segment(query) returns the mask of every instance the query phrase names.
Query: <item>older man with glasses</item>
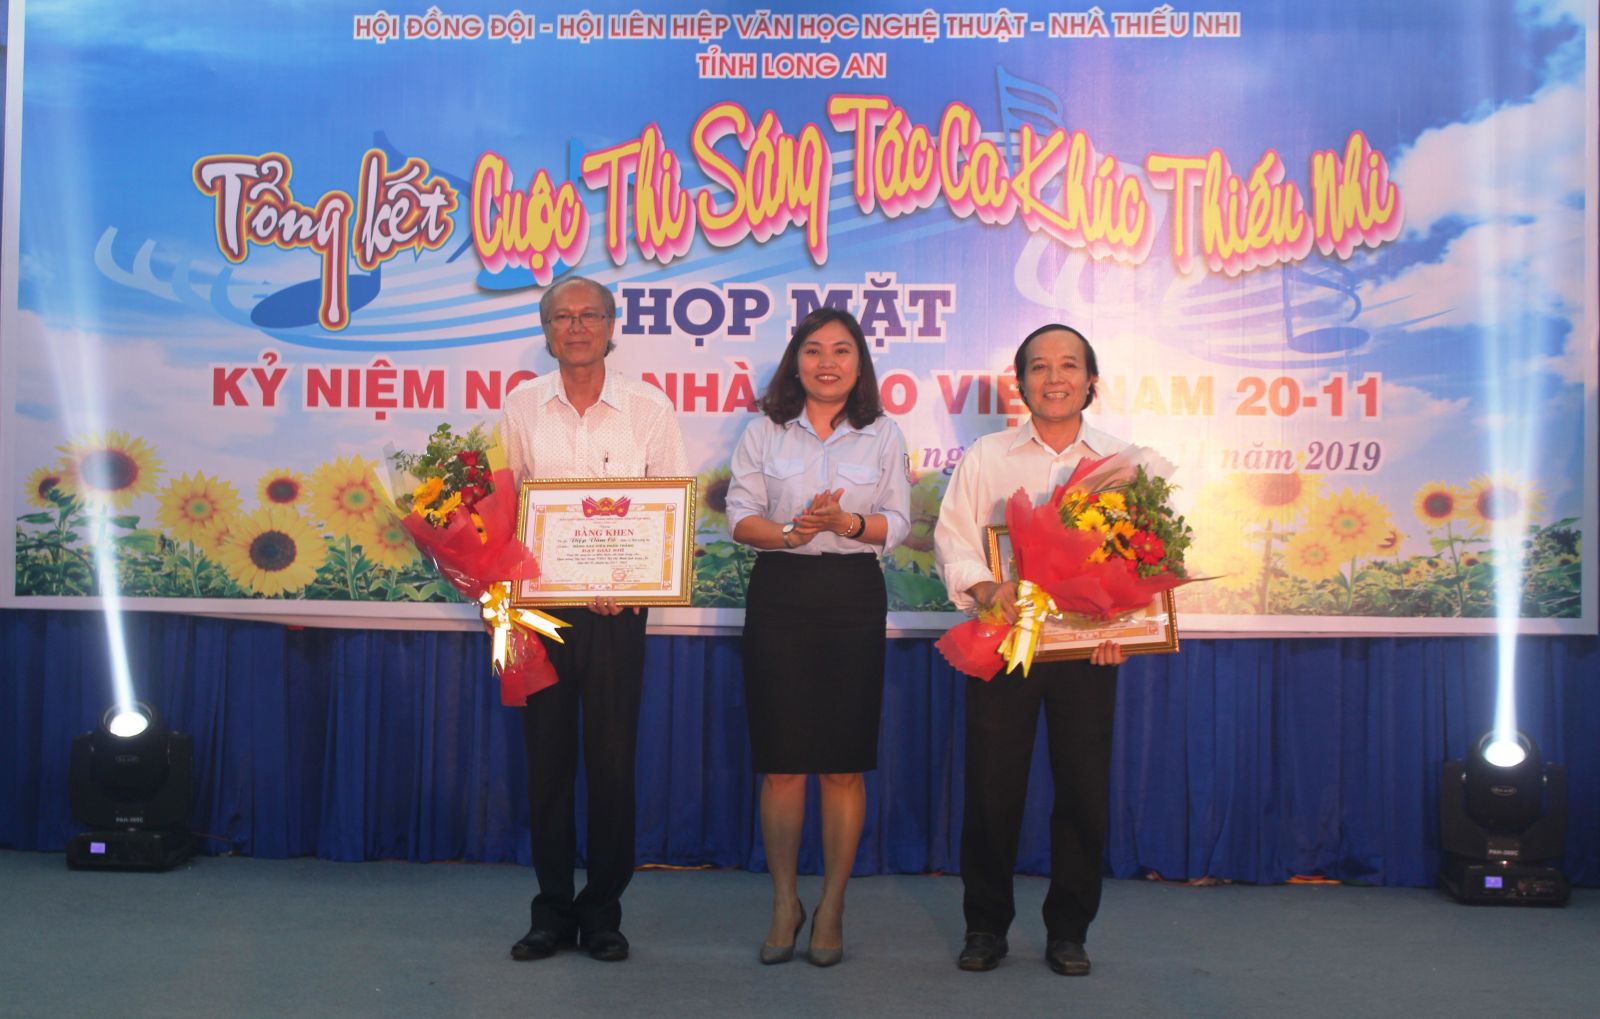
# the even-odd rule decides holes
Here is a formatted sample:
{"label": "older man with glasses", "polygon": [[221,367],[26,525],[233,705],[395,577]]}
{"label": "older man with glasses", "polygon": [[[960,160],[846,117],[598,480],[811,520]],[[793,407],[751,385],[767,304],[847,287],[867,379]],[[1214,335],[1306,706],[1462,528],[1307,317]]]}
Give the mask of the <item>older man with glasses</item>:
{"label": "older man with glasses", "polygon": [[[545,642],[560,682],[530,696],[522,710],[528,770],[532,856],[540,890],[531,905],[532,927],[510,950],[518,961],[544,958],[579,943],[595,960],[626,960],[630,946],[620,930],[620,899],[634,871],[635,754],[645,646],[646,610],[625,611],[612,598],[594,598],[586,608],[562,613],[573,626],[563,631],[564,643]],[[506,397],[501,431],[509,466],[518,482],[529,479],[666,476],[687,474],[684,444],[671,401],[657,388],[607,369],[606,357],[614,347],[615,300],[607,288],[585,277],[569,277],[548,288],[539,304],[547,351],[557,360],[558,371],[521,384]],[[575,894],[576,835],[575,794],[580,725],[588,794],[587,885]]]}

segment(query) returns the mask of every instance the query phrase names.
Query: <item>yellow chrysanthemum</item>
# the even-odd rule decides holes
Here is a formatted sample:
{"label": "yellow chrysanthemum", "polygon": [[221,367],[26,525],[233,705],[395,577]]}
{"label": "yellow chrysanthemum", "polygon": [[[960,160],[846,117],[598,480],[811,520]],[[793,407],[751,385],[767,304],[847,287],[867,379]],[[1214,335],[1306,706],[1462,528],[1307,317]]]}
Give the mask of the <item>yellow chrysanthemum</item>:
{"label": "yellow chrysanthemum", "polygon": [[62,483],[64,472],[60,467],[42,467],[33,471],[29,476],[26,484],[27,500],[31,505],[41,508],[52,508],[55,504],[50,501],[48,493]]}
{"label": "yellow chrysanthemum", "polygon": [[241,588],[267,596],[296,592],[307,586],[327,557],[327,544],[314,528],[293,510],[270,506],[235,521],[220,557],[223,567]]}
{"label": "yellow chrysanthemum", "polygon": [[435,506],[424,511],[423,516],[432,523],[439,526],[445,526],[450,516],[461,503],[461,494],[457,492],[450,495]]}
{"label": "yellow chrysanthemum", "polygon": [[1392,524],[1389,512],[1377,499],[1363,491],[1347,489],[1319,500],[1312,505],[1309,515],[1310,521],[1306,531],[1316,533],[1332,544],[1336,559],[1347,560],[1356,557],[1369,557],[1379,552],[1390,537]]}
{"label": "yellow chrysanthemum", "polygon": [[373,474],[374,464],[365,461],[358,455],[347,460],[340,458],[319,467],[313,474],[310,484],[310,503],[313,515],[323,521],[333,536],[353,538],[370,524],[371,518],[385,508]]}
{"label": "yellow chrysanthemum", "polygon": [[1464,494],[1462,516],[1476,533],[1485,534],[1492,532],[1496,524],[1509,521],[1525,527],[1542,511],[1542,497],[1535,487],[1512,478],[1482,476],[1471,482]]}
{"label": "yellow chrysanthemum", "polygon": [[1109,529],[1109,525],[1104,515],[1097,508],[1089,507],[1080,513],[1076,521],[1077,529],[1086,531],[1093,530],[1105,534]]}
{"label": "yellow chrysanthemum", "polygon": [[444,481],[442,477],[435,476],[424,481],[416,487],[413,493],[412,509],[419,511],[427,510],[443,495]]}
{"label": "yellow chrysanthemum", "polygon": [[1318,581],[1328,579],[1338,574],[1345,558],[1338,549],[1338,543],[1319,530],[1308,530],[1299,531],[1286,542],[1284,550],[1284,565],[1290,574],[1311,581]]}
{"label": "yellow chrysanthemum", "polygon": [[302,505],[306,499],[307,480],[303,475],[289,468],[282,468],[272,470],[263,475],[258,483],[257,494],[261,506],[275,506],[289,507]]}
{"label": "yellow chrysanthemum", "polygon": [[1248,519],[1262,524],[1271,523],[1286,527],[1294,524],[1322,490],[1319,476],[1293,472],[1289,473],[1241,473],[1232,475],[1230,482],[1231,499],[1240,513]]}
{"label": "yellow chrysanthemum", "polygon": [[1430,527],[1441,526],[1459,517],[1462,511],[1462,493],[1454,486],[1441,482],[1430,482],[1423,485],[1414,496],[1413,508],[1417,518]]}
{"label": "yellow chrysanthemum", "polygon": [[1106,511],[1118,513],[1126,512],[1126,500],[1122,492],[1109,491],[1101,493],[1098,497],[1098,505]]}
{"label": "yellow chrysanthemum", "polygon": [[232,483],[197,472],[177,478],[169,483],[161,496],[157,519],[174,539],[203,545],[210,532],[221,526],[226,518],[240,509],[240,498]]}
{"label": "yellow chrysanthemum", "polygon": [[127,507],[135,497],[153,491],[158,477],[163,471],[151,448],[141,439],[131,439],[123,432],[109,432],[103,436],[92,435],[58,448],[63,452],[61,489],[85,501],[119,509]]}
{"label": "yellow chrysanthemum", "polygon": [[366,557],[384,567],[398,569],[410,565],[417,560],[417,550],[411,536],[399,519],[387,513],[380,516],[376,514],[371,523],[357,539]]}

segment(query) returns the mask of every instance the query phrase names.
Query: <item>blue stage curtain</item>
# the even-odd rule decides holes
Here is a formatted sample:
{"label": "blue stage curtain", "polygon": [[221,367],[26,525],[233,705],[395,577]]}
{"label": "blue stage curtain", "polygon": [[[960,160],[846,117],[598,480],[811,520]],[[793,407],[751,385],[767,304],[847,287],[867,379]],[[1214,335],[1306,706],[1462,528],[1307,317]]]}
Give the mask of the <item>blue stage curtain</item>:
{"label": "blue stage curtain", "polygon": [[[1496,648],[1488,638],[1187,640],[1180,655],[1138,657],[1122,668],[1107,867],[1116,876],[1215,877],[1263,884],[1307,873],[1387,885],[1430,885],[1436,875],[1439,767],[1490,726]],[[525,778],[519,719],[501,705],[478,633],[297,629],[268,624],[136,612],[124,618],[137,693],[196,742],[194,826],[214,852],[348,859],[527,861]],[[750,774],[737,637],[651,637],[640,735],[639,862],[762,869],[754,777]],[[67,786],[70,739],[94,726],[111,698],[103,620],[96,612],[0,611],[0,733],[0,846],[59,851],[73,832]],[[868,779],[868,816],[857,873],[956,871],[962,803],[963,683],[925,639],[890,642],[879,769]],[[1519,640],[1518,718],[1549,759],[1568,768],[1570,813],[1566,872],[1580,884],[1600,881],[1600,639],[1532,637]],[[1050,788],[1039,744],[1018,870],[1045,872]],[[803,850],[803,868],[821,866],[813,815]]]}

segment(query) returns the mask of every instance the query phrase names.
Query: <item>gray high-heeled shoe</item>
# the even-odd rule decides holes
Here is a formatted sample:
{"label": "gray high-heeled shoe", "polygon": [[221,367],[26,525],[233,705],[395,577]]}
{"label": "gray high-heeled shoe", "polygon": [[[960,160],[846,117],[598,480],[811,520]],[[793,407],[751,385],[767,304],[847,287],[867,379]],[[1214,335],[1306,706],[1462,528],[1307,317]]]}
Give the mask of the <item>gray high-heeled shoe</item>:
{"label": "gray high-heeled shoe", "polygon": [[[816,967],[829,967],[837,964],[842,961],[844,950],[842,943],[838,948],[821,948],[811,945],[808,941],[807,958]],[[812,933],[813,940],[815,933],[815,921],[813,920]]]}
{"label": "gray high-heeled shoe", "polygon": [[[764,942],[760,950],[760,962],[764,965],[771,965],[785,963],[791,961],[795,952],[795,942],[785,946],[777,946]],[[806,920],[806,912],[802,902],[800,906],[800,917],[794,931],[795,941],[797,941],[799,931],[804,927]]]}

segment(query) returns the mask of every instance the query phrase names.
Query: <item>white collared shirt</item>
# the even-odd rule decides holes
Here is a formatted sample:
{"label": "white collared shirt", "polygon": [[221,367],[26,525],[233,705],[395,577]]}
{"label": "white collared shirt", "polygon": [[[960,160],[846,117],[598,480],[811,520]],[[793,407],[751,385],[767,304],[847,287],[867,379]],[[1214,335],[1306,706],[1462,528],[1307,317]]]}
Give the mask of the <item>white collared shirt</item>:
{"label": "white collared shirt", "polygon": [[1081,459],[1107,457],[1127,447],[1128,443],[1090,426],[1085,418],[1075,441],[1059,453],[1037,436],[1030,419],[1014,430],[988,434],[977,439],[962,455],[942,501],[934,536],[937,567],[952,602],[963,611],[973,611],[976,602],[966,592],[977,583],[994,579],[987,561],[985,527],[1005,524],[1004,503],[1021,487],[1036,505],[1067,480]]}
{"label": "white collared shirt", "polygon": [[884,515],[888,527],[883,545],[872,545],[827,531],[820,532],[810,541],[787,551],[797,554],[884,552],[897,546],[909,532],[909,491],[905,441],[897,425],[884,415],[859,430],[843,420],[823,442],[804,413],[781,426],[763,415],[751,421],[741,437],[730,463],[732,479],[726,501],[730,533],[745,517],[759,517],[781,523],[794,519],[822,491],[844,490],[839,506],[847,512]]}
{"label": "white collared shirt", "polygon": [[603,477],[683,476],[688,473],[684,443],[671,400],[656,387],[607,369],[598,401],[581,415],[568,398],[559,371],[524,382],[506,396],[501,432],[508,464],[516,480]]}

